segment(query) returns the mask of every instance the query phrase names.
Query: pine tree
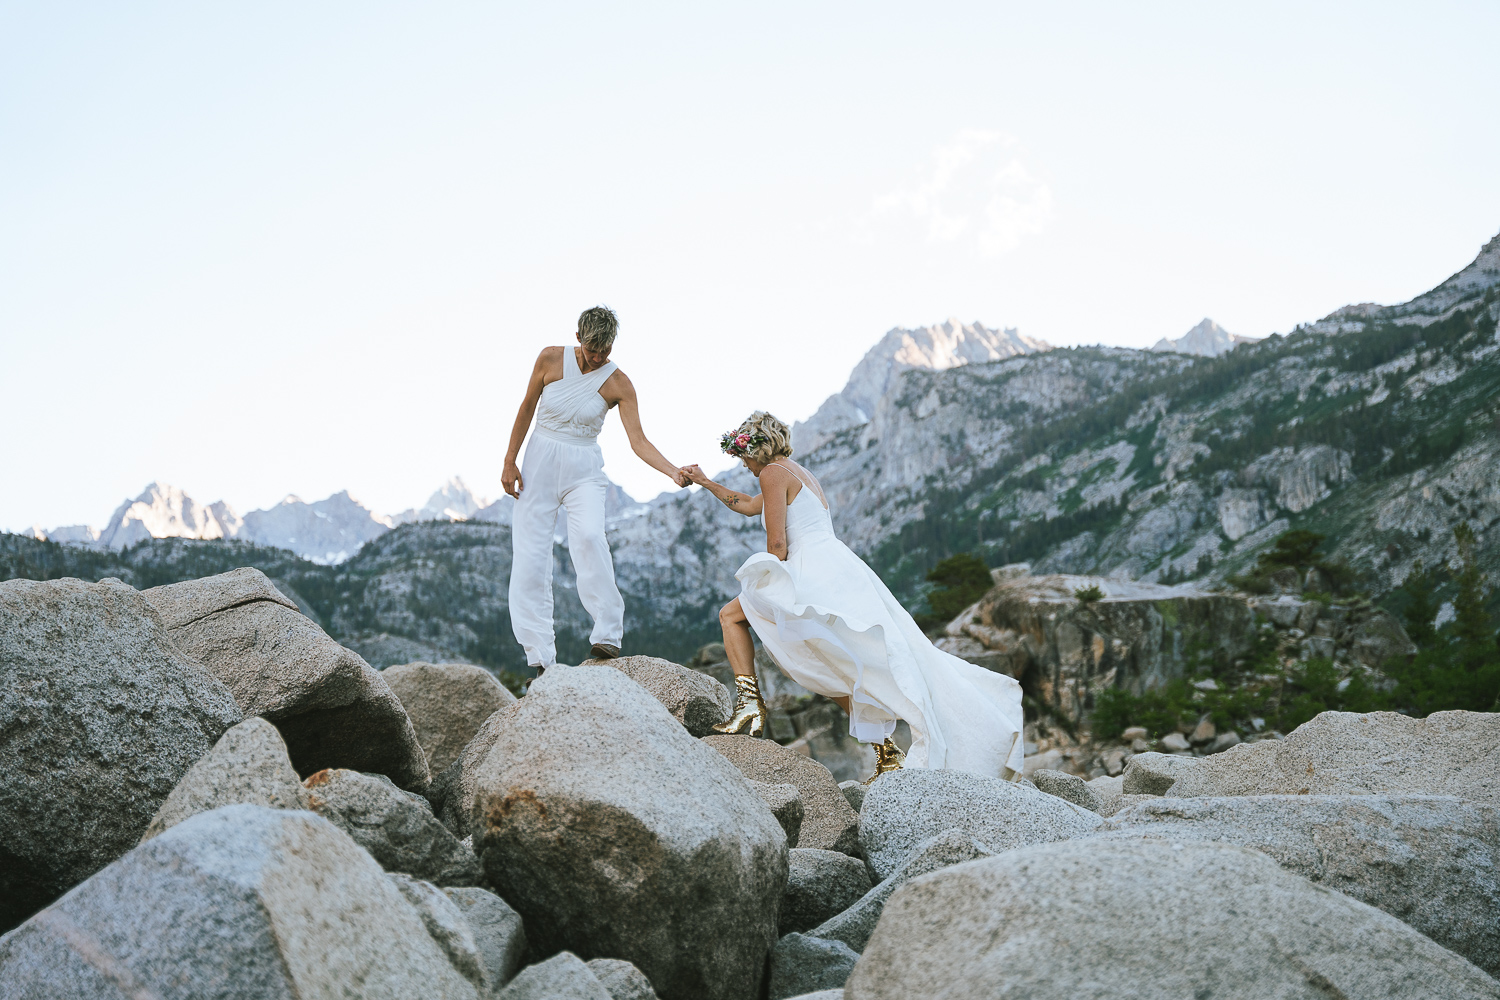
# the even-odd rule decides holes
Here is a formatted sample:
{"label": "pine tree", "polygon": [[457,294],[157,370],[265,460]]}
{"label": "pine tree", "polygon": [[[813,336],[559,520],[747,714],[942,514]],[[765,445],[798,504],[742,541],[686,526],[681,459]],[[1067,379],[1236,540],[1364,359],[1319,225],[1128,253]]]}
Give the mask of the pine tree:
{"label": "pine tree", "polygon": [[[1408,664],[1393,662],[1386,669],[1398,682],[1394,698],[1404,709],[1420,717],[1442,710],[1500,711],[1500,650],[1485,603],[1487,588],[1484,573],[1478,568],[1474,533],[1464,524],[1453,531],[1461,563],[1454,602],[1455,620],[1431,636],[1428,645]],[[1407,608],[1408,621],[1428,613],[1431,602],[1431,582],[1418,579],[1407,588],[1414,601],[1427,600],[1427,610]]]}
{"label": "pine tree", "polygon": [[1406,630],[1413,643],[1420,649],[1429,649],[1437,638],[1434,622],[1438,610],[1433,599],[1433,579],[1419,560],[1408,574],[1402,585],[1408,599],[1404,614]]}
{"label": "pine tree", "polygon": [[927,575],[926,579],[938,586],[926,595],[931,613],[917,616],[918,622],[925,628],[947,623],[985,594],[994,583],[984,561],[971,553],[959,553],[938,563]]}
{"label": "pine tree", "polygon": [[1490,617],[1485,608],[1487,593],[1484,575],[1479,569],[1475,553],[1476,541],[1473,531],[1467,524],[1461,524],[1453,530],[1462,566],[1457,579],[1458,591],[1454,599],[1455,618],[1453,632],[1458,645],[1458,659],[1465,669],[1471,672],[1480,670],[1496,656],[1496,637],[1491,627]]}

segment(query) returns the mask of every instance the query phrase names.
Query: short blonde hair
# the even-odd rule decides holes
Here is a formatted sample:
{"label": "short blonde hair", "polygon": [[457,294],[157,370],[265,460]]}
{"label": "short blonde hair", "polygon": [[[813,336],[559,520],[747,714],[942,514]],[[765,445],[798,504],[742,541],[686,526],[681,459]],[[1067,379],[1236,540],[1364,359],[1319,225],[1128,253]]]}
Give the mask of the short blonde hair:
{"label": "short blonde hair", "polygon": [[606,306],[600,305],[588,309],[579,315],[577,333],[583,346],[594,351],[606,351],[611,348],[618,329],[618,320],[613,311]]}
{"label": "short blonde hair", "polygon": [[736,437],[747,434],[753,443],[744,450],[744,455],[761,464],[770,464],[775,458],[783,456],[790,457],[793,453],[790,427],[766,411],[755,411],[734,433]]}

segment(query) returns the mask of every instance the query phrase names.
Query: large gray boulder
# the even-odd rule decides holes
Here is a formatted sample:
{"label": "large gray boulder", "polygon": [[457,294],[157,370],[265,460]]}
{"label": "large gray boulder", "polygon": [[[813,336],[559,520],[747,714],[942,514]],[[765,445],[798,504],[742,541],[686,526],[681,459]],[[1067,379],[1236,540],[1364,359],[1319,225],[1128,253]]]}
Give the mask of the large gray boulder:
{"label": "large gray boulder", "polygon": [[369,852],[386,870],[405,873],[441,886],[473,886],[484,880],[476,855],[437,820],[423,796],[402,790],[383,775],[369,775],[340,768],[317,772],[303,783],[308,807],[335,824]]}
{"label": "large gray boulder", "polygon": [[847,780],[839,783],[839,786],[851,808],[857,813],[862,805],[867,786],[856,780]]}
{"label": "large gray boulder", "polygon": [[827,768],[810,758],[765,739],[759,739],[746,735],[715,735],[704,738],[703,742],[722,755],[751,780],[773,784],[784,783],[795,785],[801,794],[804,813],[797,846],[839,851],[852,854],[859,853],[859,815],[849,805],[839,785]]}
{"label": "large gray boulder", "polygon": [[423,918],[366,852],[330,823],[310,813],[239,804],[195,815],[135,849],[0,940],[0,1000],[140,1000],[283,1000],[288,997],[440,998],[475,1000],[478,992],[429,933]]}
{"label": "large gray boulder", "polygon": [[664,706],[694,737],[709,736],[713,726],[728,720],[733,709],[733,699],[727,688],[712,677],[658,657],[635,655],[603,660],[587,660],[587,664],[608,666],[621,671],[644,688]]}
{"label": "large gray boulder", "polygon": [[808,932],[810,936],[841,941],[856,951],[862,951],[879,920],[888,899],[902,885],[914,878],[945,867],[991,856],[991,852],[961,830],[950,828],[919,844],[895,871],[838,914],[834,915]]}
{"label": "large gray boulder", "polygon": [[999,852],[1018,847],[1085,835],[1102,824],[1102,817],[1091,811],[1028,786],[965,771],[905,769],[881,776],[869,788],[860,815],[860,837],[867,863],[878,881],[890,876],[920,843],[949,829],[958,829],[990,851]]}
{"label": "large gray boulder", "polygon": [[520,972],[497,996],[499,1000],[612,1000],[611,995],[588,966],[577,955],[564,951],[543,962],[529,966]]}
{"label": "large gray boulder", "polygon": [[473,936],[484,971],[485,995],[493,994],[512,979],[521,966],[526,950],[526,943],[521,916],[502,899],[493,893],[479,887],[449,887],[442,889],[466,920]]}
{"label": "large gray boulder", "polygon": [[1123,794],[1159,795],[1176,794],[1174,788],[1180,780],[1199,767],[1201,762],[1197,758],[1152,752],[1144,752],[1133,755],[1126,764],[1122,778],[1121,789]]}
{"label": "large gray boulder", "polygon": [[612,1000],[658,1000],[656,993],[645,975],[628,962],[616,959],[595,959],[585,963],[608,992]]}
{"label": "large gray boulder", "polygon": [[1293,796],[1157,799],[1120,812],[1101,828],[1100,837],[1217,841],[1253,848],[1267,854],[1288,870],[1385,911],[1492,974],[1500,973],[1500,885],[1492,874],[1500,864],[1500,809],[1451,797],[1425,796]]}
{"label": "large gray boulder", "polygon": [[811,992],[844,986],[859,959],[860,955],[840,941],[828,940],[792,932],[778,941],[771,955],[771,968],[767,1000],[784,1000]]}
{"label": "large gray boulder", "polygon": [[808,930],[841,913],[861,899],[871,888],[868,872],[863,862],[844,853],[817,849],[796,848],[789,852],[789,872],[780,914],[779,931],[781,935]]}
{"label": "large gray boulder", "polygon": [[610,957],[631,961],[667,1000],[710,1000],[754,997],[760,989],[765,957],[775,939],[777,912],[787,872],[786,836],[770,811],[731,763],[693,737],[652,696],[619,671],[604,665],[549,670],[511,710],[477,775],[472,817],[473,842],[497,891],[522,914],[533,953],[544,955],[567,949],[585,958]]}
{"label": "large gray boulder", "polygon": [[1463,997],[1500,998],[1500,986],[1483,971],[1380,910],[1304,880],[1258,852],[1230,845],[1196,842],[1079,840],[1025,847],[916,878],[893,895],[846,989],[850,1000],[1022,996],[1039,1000],[1125,997]]}
{"label": "large gray boulder", "polygon": [[1063,772],[1047,769],[1039,769],[1031,773],[1030,779],[1034,787],[1041,791],[1060,798],[1102,815],[1107,801],[1081,777]]}
{"label": "large gray boulder", "polygon": [[407,714],[380,675],[355,653],[338,644],[294,606],[259,570],[247,567],[216,576],[152,588],[141,593],[157,609],[174,642],[228,687],[245,715],[263,716],[281,731],[294,766],[303,777],[325,768],[335,767],[387,774],[400,786],[420,791],[429,781],[427,762]]}
{"label": "large gray boulder", "polygon": [[174,645],[155,610],[133,589],[112,579],[95,584],[68,579],[45,582],[13,580],[0,583],[0,780],[0,931],[8,929],[135,846],[157,811],[184,775],[242,715],[227,688]]}
{"label": "large gray boulder", "polygon": [[764,782],[751,781],[752,786],[765,803],[782,827],[787,839],[788,849],[798,847],[801,827],[805,812],[799,789],[793,784],[769,784]]}
{"label": "large gray boulder", "polygon": [[1296,729],[1284,739],[1243,744],[1197,761],[1190,773],[1172,786],[1171,796],[1209,796],[1279,794],[1368,794],[1379,793],[1451,795],[1500,807],[1500,713],[1444,711],[1419,719],[1389,712],[1367,713],[1324,712]]}
{"label": "large gray boulder", "polygon": [[442,890],[430,883],[402,873],[388,872],[387,877],[419,915],[430,937],[444,952],[452,966],[483,994],[489,992],[489,977],[472,929],[462,911]]}
{"label": "large gray boulder", "polygon": [[153,817],[142,838],[149,839],[193,815],[231,804],[246,803],[281,809],[306,809],[309,805],[304,789],[290,761],[278,729],[256,716],[231,727],[204,757],[200,758],[177,784]]}
{"label": "large gray boulder", "polygon": [[471,836],[470,822],[476,789],[475,780],[478,770],[492,749],[501,729],[517,710],[517,704],[512,704],[494,713],[485,720],[457,757],[441,772],[437,774],[424,794],[432,805],[434,813],[445,826],[459,838]]}
{"label": "large gray boulder", "polygon": [[1107,818],[1126,808],[1139,803],[1152,800],[1159,797],[1155,794],[1135,793],[1124,793],[1123,788],[1123,775],[1116,776],[1100,776],[1085,783],[1100,805],[1095,811]]}
{"label": "large gray boulder", "polygon": [[432,775],[437,775],[451,764],[487,718],[516,699],[489,671],[477,666],[454,663],[430,663],[419,661],[384,669],[380,675],[401,704],[410,719]]}

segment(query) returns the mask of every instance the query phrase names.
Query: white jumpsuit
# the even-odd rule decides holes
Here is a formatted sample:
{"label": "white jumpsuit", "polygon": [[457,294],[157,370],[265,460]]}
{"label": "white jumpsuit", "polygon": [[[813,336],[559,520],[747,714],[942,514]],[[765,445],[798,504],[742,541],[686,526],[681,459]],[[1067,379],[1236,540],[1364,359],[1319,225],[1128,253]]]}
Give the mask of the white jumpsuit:
{"label": "white jumpsuit", "polygon": [[594,621],[590,642],[622,646],[624,604],[614,580],[612,561],[605,534],[605,498],[608,481],[603,472],[603,456],[596,440],[609,408],[598,391],[618,366],[611,362],[587,374],[580,371],[573,348],[563,348],[563,378],[544,386],[539,400],[534,425],[522,465],[522,487],[513,514],[513,562],[509,588],[509,609],[515,638],[524,646],[528,665],[550,667],[556,663],[552,582],[554,530],[559,506],[567,510],[567,538],[581,602]]}

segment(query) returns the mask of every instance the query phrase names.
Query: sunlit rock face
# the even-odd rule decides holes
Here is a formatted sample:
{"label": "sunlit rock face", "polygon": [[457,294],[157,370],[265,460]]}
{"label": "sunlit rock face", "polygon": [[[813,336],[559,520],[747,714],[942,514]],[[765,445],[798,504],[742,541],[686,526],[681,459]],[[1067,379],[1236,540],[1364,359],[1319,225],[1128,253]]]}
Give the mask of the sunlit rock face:
{"label": "sunlit rock face", "polygon": [[[175,486],[152,482],[136,499],[124,501],[116,510],[97,537],[97,544],[117,551],[152,537],[178,537],[213,539],[235,537],[243,521],[230,506],[222,501],[207,505],[200,504]],[[84,541],[89,529],[75,526],[69,531],[68,541]]]}

